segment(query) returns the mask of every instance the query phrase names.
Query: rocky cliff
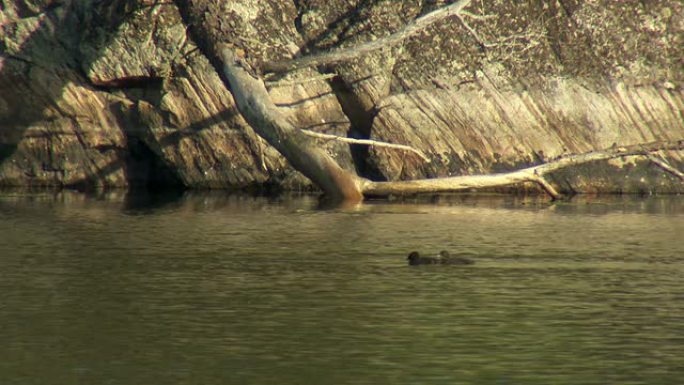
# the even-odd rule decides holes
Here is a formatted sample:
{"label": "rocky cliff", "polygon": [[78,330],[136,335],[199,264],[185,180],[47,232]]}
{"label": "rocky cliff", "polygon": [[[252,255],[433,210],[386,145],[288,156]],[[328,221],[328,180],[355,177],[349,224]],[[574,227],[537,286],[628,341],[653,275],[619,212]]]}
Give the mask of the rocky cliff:
{"label": "rocky cliff", "polygon": [[[410,21],[444,4],[440,1],[319,0],[151,1],[1,0],[0,5],[0,186],[59,186],[81,188],[180,185],[193,188],[310,188],[309,182],[290,167],[282,157],[255,134],[237,112],[231,94],[217,75],[214,48],[219,41],[229,43],[255,66],[299,55],[376,39],[396,31]],[[336,142],[320,142],[342,165],[372,179],[395,180],[510,170],[575,152],[650,141],[684,139],[684,5],[679,1],[542,0],[527,2],[493,1],[472,3],[462,21],[454,17],[435,24],[400,44],[347,63],[267,77],[272,99],[301,127],[324,133],[407,144],[423,151],[433,160],[428,163],[413,154],[380,148],[360,148]],[[683,184],[635,157],[556,173],[552,182],[567,191],[684,192]],[[664,153],[674,166],[684,169],[682,153]]]}

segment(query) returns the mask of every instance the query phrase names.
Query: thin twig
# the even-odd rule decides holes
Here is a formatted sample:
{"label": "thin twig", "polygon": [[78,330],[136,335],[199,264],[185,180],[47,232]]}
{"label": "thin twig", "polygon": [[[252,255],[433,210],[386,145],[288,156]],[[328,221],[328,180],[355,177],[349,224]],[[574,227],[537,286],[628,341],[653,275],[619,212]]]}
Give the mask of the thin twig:
{"label": "thin twig", "polygon": [[285,87],[294,85],[307,83],[321,81],[333,78],[339,75],[336,74],[332,73],[330,74],[326,74],[319,76],[307,78],[300,79],[296,79],[289,81],[274,81],[272,82],[266,81],[266,86],[269,88],[274,88]]}
{"label": "thin twig", "polygon": [[463,8],[470,4],[471,0],[461,0],[450,5],[440,8],[421,17],[409,23],[400,30],[390,35],[360,45],[332,50],[296,59],[271,63],[267,63],[263,66],[263,70],[269,72],[285,72],[309,66],[313,66],[325,64],[330,64],[353,59],[373,51],[393,46],[422,30],[434,23],[447,17],[457,15],[461,12]]}
{"label": "thin twig", "polygon": [[481,39],[478,33],[465,21],[461,15],[457,14],[456,16],[457,18],[465,29],[471,34],[480,46],[484,52],[487,48],[490,48],[496,46],[495,44],[488,43]]}
{"label": "thin twig", "polygon": [[677,177],[684,182],[684,173],[683,173],[671,165],[665,160],[653,154],[648,154],[647,157],[649,160],[665,171]]}
{"label": "thin twig", "polygon": [[300,131],[309,136],[327,140],[334,140],[347,143],[372,146],[378,147],[391,148],[400,150],[413,152],[422,158],[427,163],[431,162],[429,158],[422,152],[416,149],[406,145],[396,144],[367,139],[358,139],[325,134],[303,129]]}

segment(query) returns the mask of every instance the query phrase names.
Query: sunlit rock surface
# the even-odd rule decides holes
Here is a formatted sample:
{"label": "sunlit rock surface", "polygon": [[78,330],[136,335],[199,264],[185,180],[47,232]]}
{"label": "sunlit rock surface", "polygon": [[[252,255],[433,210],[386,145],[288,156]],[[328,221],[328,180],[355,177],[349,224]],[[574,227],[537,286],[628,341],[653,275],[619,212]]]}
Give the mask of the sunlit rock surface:
{"label": "sunlit rock surface", "polygon": [[[252,131],[238,114],[231,96],[215,70],[214,46],[227,41],[253,66],[335,47],[353,45],[389,34],[444,2],[242,0],[165,2],[130,0],[113,2],[39,0],[0,2],[0,185],[29,186],[65,186],[82,188],[180,185],[195,188],[311,188],[310,183]],[[465,18],[473,34],[456,18],[444,20],[398,45],[346,63],[315,69],[305,69],[280,77],[266,77],[272,98],[301,127],[320,132],[407,144],[425,152],[432,160],[429,164],[412,154],[386,149],[353,148],[337,142],[320,142],[344,166],[370,178],[392,180],[503,171],[545,161],[567,154],[642,142],[684,138],[684,6],[678,1],[628,3],[547,0],[533,4],[504,1],[474,2]],[[551,181],[564,191],[655,192],[684,191],[681,182],[637,158],[592,164],[555,174]],[[682,153],[663,153],[674,165],[684,170]],[[326,79],[316,78],[334,71],[338,76]]]}

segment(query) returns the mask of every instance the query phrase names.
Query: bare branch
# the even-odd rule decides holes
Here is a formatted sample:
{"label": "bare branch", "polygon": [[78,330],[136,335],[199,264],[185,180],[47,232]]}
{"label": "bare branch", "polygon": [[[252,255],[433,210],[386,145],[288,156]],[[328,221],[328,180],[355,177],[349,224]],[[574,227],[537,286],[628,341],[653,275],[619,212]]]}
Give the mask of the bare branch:
{"label": "bare branch", "polygon": [[489,48],[496,46],[496,44],[486,43],[479,35],[463,18],[460,14],[457,14],[456,16],[464,28],[470,33],[480,46],[483,51]]}
{"label": "bare branch", "polygon": [[370,42],[359,45],[346,48],[342,48],[296,59],[272,63],[267,63],[263,66],[263,70],[269,72],[285,72],[308,66],[312,66],[326,64],[330,64],[353,59],[373,51],[393,46],[399,43],[430,25],[447,17],[457,15],[461,12],[463,8],[470,4],[471,0],[461,0],[448,6],[440,8],[421,17],[409,23],[403,28],[395,33]]}
{"label": "bare branch", "polygon": [[307,78],[297,79],[292,80],[288,81],[276,81],[272,82],[266,81],[266,86],[269,88],[275,88],[284,87],[313,82],[321,81],[333,78],[339,75],[332,73],[330,74],[326,74],[319,76]]}
{"label": "bare branch", "polygon": [[646,156],[649,160],[665,171],[673,175],[678,178],[684,182],[684,173],[683,173],[675,168],[663,159],[653,154],[650,154]]}
{"label": "bare branch", "polygon": [[395,144],[385,142],[366,139],[358,139],[326,134],[316,132],[302,129],[302,132],[309,136],[326,140],[334,140],[347,143],[378,147],[389,148],[412,152],[421,157],[425,162],[430,163],[431,161],[424,153],[407,145]]}
{"label": "bare branch", "polygon": [[590,162],[634,155],[645,155],[662,150],[684,150],[684,140],[677,141],[654,142],[629,146],[612,148],[604,150],[565,156],[551,162],[511,172],[494,174],[462,176],[407,181],[379,182],[366,181],[362,186],[362,192],[366,195],[405,195],[421,193],[434,193],[498,187],[532,181],[539,183],[552,197],[559,193],[548,189],[548,183],[540,181],[541,176],[557,170]]}
{"label": "bare branch", "polygon": [[530,181],[538,183],[552,198],[553,200],[557,200],[561,198],[562,196],[555,188],[542,177],[538,175],[535,173],[530,179]]}

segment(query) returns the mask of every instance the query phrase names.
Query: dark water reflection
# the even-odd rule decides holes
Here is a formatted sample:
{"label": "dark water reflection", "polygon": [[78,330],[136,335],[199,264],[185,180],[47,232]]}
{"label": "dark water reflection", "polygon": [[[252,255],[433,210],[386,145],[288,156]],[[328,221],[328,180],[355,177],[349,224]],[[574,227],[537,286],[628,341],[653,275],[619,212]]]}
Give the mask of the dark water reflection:
{"label": "dark water reflection", "polygon": [[[0,384],[633,384],[673,384],[682,381],[684,369],[684,197],[645,198],[585,198],[552,206],[543,200],[502,197],[444,197],[433,202],[379,203],[320,211],[314,198],[260,198],[215,194],[127,197],[113,193],[101,196],[2,193],[0,203]],[[404,256],[412,249],[435,252],[442,248],[463,252],[478,261],[473,267],[406,266]]]}

